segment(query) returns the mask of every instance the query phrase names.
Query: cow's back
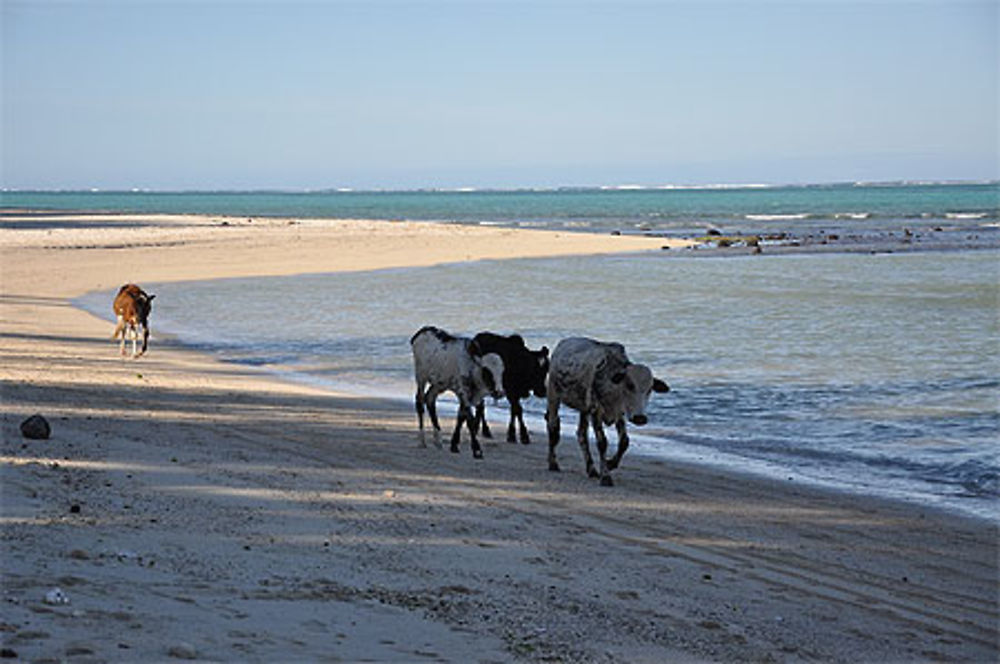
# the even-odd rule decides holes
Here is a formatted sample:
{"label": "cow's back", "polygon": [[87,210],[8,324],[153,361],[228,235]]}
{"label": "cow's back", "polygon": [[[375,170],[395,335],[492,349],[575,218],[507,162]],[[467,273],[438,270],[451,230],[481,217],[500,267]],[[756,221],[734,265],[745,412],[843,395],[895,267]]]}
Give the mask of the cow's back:
{"label": "cow's back", "polygon": [[573,337],[561,340],[553,352],[550,361],[548,385],[550,392],[550,398],[557,398],[563,403],[580,411],[589,411],[594,407],[595,385],[622,369],[628,362],[624,349],[620,344],[600,342],[592,339],[580,337]]}
{"label": "cow's back", "polygon": [[127,319],[131,319],[135,317],[137,312],[135,295],[126,287],[122,287],[116,297],[113,303],[113,310],[116,316],[121,316]]}
{"label": "cow's back", "polygon": [[113,309],[115,314],[124,318],[130,322],[144,322],[148,316],[151,308],[151,298],[137,284],[127,284],[121,287],[113,303]]}
{"label": "cow's back", "polygon": [[429,381],[443,386],[447,389],[455,390],[459,388],[458,379],[468,373],[468,364],[473,361],[468,352],[468,340],[451,336],[436,328],[427,327],[422,329],[410,339],[414,357],[416,377],[418,381]]}
{"label": "cow's back", "polygon": [[545,372],[538,358],[543,357],[539,351],[531,351],[520,335],[503,336],[488,332],[482,332],[473,337],[473,342],[481,353],[496,353],[502,360],[504,368],[503,386],[508,396],[523,398],[530,396],[531,391],[539,385],[544,388]]}

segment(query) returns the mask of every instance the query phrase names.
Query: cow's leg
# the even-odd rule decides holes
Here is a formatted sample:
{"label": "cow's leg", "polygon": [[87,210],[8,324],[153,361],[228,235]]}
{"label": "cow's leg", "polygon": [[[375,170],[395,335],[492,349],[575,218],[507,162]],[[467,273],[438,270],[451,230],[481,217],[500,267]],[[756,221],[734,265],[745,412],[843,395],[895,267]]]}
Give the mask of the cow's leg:
{"label": "cow's leg", "polygon": [[142,355],[147,351],[148,345],[149,330],[148,325],[144,324],[142,325],[143,333],[142,347],[139,354]]}
{"label": "cow's leg", "polygon": [[136,325],[130,323],[130,334],[132,342],[132,351],[131,356],[134,360],[138,353],[138,329]]}
{"label": "cow's leg", "polygon": [[450,451],[458,454],[460,441],[462,424],[467,424],[470,435],[472,449],[474,458],[482,458],[483,454],[476,435],[475,419],[471,408],[468,403],[460,401],[456,424],[451,440],[451,444]]}
{"label": "cow's leg", "polygon": [[545,417],[549,443],[548,463],[550,471],[558,472],[560,468],[558,464],[555,451],[560,439],[560,423],[558,411],[559,405],[559,400],[550,398],[547,405],[547,409]]}
{"label": "cow's leg", "polygon": [[424,431],[424,395],[423,384],[418,381],[415,397],[415,409],[418,416],[419,434],[419,443],[421,447],[426,447]]}
{"label": "cow's leg", "polygon": [[471,407],[465,406],[467,417],[468,428],[470,435],[472,452],[475,459],[483,459],[483,452],[478,440],[476,429]]}
{"label": "cow's leg", "polygon": [[477,428],[481,427],[483,438],[492,438],[492,433],[486,420],[485,407],[485,402],[478,404],[475,411],[475,421]]}
{"label": "cow's leg", "polygon": [[119,315],[118,320],[112,339],[120,338],[120,354],[123,358],[126,354],[125,348],[126,340],[126,324],[123,316]]}
{"label": "cow's leg", "polygon": [[518,400],[517,407],[517,417],[519,425],[520,444],[527,445],[531,443],[528,430],[524,422],[523,415],[523,408]]}
{"label": "cow's leg", "polygon": [[453,453],[458,453],[462,426],[465,422],[467,415],[464,407],[460,405],[456,420],[455,428],[451,438],[450,451]]}
{"label": "cow's leg", "polygon": [[[586,413],[581,412],[577,429],[577,441],[585,461],[587,474],[591,477],[598,477],[589,448],[588,433],[588,419]],[[595,426],[595,433],[600,431]]]}
{"label": "cow's leg", "polygon": [[594,413],[592,420],[598,452],[600,465],[600,470],[599,475],[593,472],[589,473],[591,477],[600,477],[600,484],[603,486],[613,486],[613,482],[610,475],[610,470],[606,459],[607,455],[608,443],[604,430],[600,415]]}
{"label": "cow's leg", "polygon": [[510,422],[508,427],[507,438],[508,442],[513,443],[517,440],[516,434],[519,434],[521,443],[526,445],[531,443],[523,418],[523,408],[519,398],[510,400],[511,410]]}
{"label": "cow's leg", "polygon": [[425,403],[433,428],[433,441],[436,447],[441,448],[442,446],[440,438],[440,434],[441,428],[438,419],[436,409],[436,399],[440,392],[440,390],[432,385],[427,391],[425,395]]}
{"label": "cow's leg", "polygon": [[507,443],[515,443],[517,439],[516,436],[516,422],[518,415],[521,411],[520,399],[515,397],[508,396],[508,402],[510,406],[510,413],[509,422],[507,430]]}
{"label": "cow's leg", "polygon": [[608,462],[608,469],[613,470],[618,467],[624,454],[627,450],[629,446],[629,439],[625,419],[619,418],[616,422],[616,428],[618,435],[618,443],[615,455]]}

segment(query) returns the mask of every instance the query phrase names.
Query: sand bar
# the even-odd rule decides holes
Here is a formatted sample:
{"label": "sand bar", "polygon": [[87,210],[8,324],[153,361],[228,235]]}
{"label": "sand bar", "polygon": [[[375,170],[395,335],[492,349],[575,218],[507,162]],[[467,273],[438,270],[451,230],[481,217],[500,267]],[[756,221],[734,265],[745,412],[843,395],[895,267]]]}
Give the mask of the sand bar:
{"label": "sand bar", "polygon": [[[222,219],[218,217],[78,217],[21,229],[9,214],[0,233],[0,373],[3,389],[0,561],[3,575],[2,647],[24,661],[297,661],[602,662],[997,661],[998,542],[996,525],[915,506],[825,492],[701,468],[627,457],[612,490],[584,478],[578,452],[569,437],[561,445],[562,474],[546,471],[543,432],[533,431],[534,445],[486,444],[486,460],[416,446],[415,417],[405,405],[330,393],[283,383],[248,368],[221,364],[155,335],[146,358],[123,362],[108,337],[112,326],[69,305],[72,296],[125,283],[414,266],[473,259],[660,250],[662,239],[397,222]],[[25,440],[17,429],[22,419],[38,411],[54,426],[51,440]],[[45,596],[58,587],[69,603],[46,603]]]}

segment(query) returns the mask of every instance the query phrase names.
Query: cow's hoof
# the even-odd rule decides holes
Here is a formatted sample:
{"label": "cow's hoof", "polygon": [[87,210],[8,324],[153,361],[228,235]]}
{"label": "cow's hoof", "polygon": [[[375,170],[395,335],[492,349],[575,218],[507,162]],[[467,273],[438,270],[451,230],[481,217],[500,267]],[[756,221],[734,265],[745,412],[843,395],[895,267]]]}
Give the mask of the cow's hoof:
{"label": "cow's hoof", "polygon": [[600,477],[600,475],[596,469],[597,468],[591,467],[587,469],[588,477],[592,478],[596,478]]}
{"label": "cow's hoof", "polygon": [[457,454],[460,452],[459,448],[456,446],[451,446],[450,448],[450,452]]}
{"label": "cow's hoof", "polygon": [[619,461],[615,459],[612,459],[607,462],[607,466],[609,470],[613,470],[617,469],[619,465]]}
{"label": "cow's hoof", "polygon": [[473,457],[476,459],[483,459],[484,456],[482,450],[474,450],[473,453]]}
{"label": "cow's hoof", "polygon": [[548,467],[549,471],[556,472],[560,472],[561,470],[557,462],[550,462]]}
{"label": "cow's hoof", "polygon": [[613,479],[608,475],[601,477],[600,482],[600,486],[610,487],[614,486]]}

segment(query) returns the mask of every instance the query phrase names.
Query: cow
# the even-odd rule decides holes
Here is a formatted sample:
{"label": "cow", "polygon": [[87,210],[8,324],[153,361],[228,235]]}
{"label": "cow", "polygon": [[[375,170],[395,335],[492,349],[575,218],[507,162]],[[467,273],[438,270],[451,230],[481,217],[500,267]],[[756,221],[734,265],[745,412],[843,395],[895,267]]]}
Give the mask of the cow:
{"label": "cow", "polygon": [[[125,346],[127,337],[132,338],[132,358],[137,358],[146,352],[148,345],[149,330],[148,317],[151,311],[151,302],[157,296],[148,294],[137,285],[129,283],[120,288],[113,302],[113,311],[117,319],[117,324],[113,333],[112,340],[116,339],[120,336],[120,352],[122,357],[126,356]],[[137,351],[139,331],[142,327],[142,346],[141,351]]]}
{"label": "cow", "polygon": [[462,425],[467,423],[474,458],[480,459],[484,456],[477,438],[474,410],[488,393],[497,398],[503,396],[502,387],[504,368],[502,358],[495,353],[484,353],[472,339],[454,336],[443,330],[432,326],[424,326],[410,338],[413,355],[416,385],[415,407],[418,415],[421,446],[425,446],[424,437],[424,408],[428,411],[434,430],[434,444],[440,447],[440,430],[436,410],[436,398],[442,392],[451,390],[459,399],[459,408],[455,427],[451,440],[451,452],[458,453]]}
{"label": "cow", "polygon": [[[618,343],[606,343],[587,338],[575,337],[561,340],[553,351],[548,379],[546,420],[549,443],[549,471],[560,471],[555,452],[560,439],[559,405],[564,404],[578,411],[580,415],[576,436],[586,464],[586,472],[590,477],[599,478],[601,486],[614,486],[610,472],[618,467],[629,443],[626,427],[626,418],[639,427],[648,422],[645,411],[651,392],[666,393],[670,389],[666,383],[655,377],[647,366],[630,362],[622,345]],[[606,459],[608,444],[603,427],[613,423],[618,431],[618,444],[615,455],[610,459]],[[594,430],[600,462],[599,471],[595,466],[590,452],[587,434],[588,423]]]}
{"label": "cow", "polygon": [[[472,339],[484,353],[494,352],[500,356],[504,364],[503,389],[510,406],[510,417],[507,433],[507,441],[511,443],[517,442],[517,433],[522,444],[530,444],[529,433],[524,423],[521,399],[529,397],[533,391],[538,398],[544,398],[546,394],[545,382],[549,366],[549,350],[544,346],[538,351],[529,350],[520,335],[501,336],[490,332],[482,332]],[[484,438],[492,438],[485,415],[485,403],[480,403],[476,410],[477,427],[481,426]]]}

